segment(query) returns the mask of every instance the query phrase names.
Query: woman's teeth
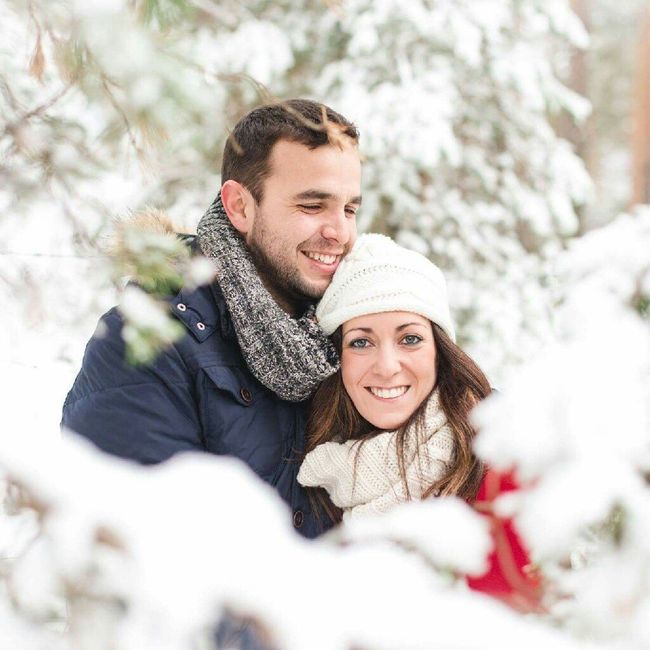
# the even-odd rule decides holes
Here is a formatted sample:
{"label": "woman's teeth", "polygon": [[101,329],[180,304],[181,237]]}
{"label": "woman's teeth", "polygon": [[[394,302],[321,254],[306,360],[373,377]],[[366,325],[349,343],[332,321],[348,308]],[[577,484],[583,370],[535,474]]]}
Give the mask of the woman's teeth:
{"label": "woman's teeth", "polygon": [[402,386],[398,387],[390,388],[385,388],[369,387],[370,392],[374,395],[381,398],[394,398],[398,397],[402,395],[408,390],[408,386]]}

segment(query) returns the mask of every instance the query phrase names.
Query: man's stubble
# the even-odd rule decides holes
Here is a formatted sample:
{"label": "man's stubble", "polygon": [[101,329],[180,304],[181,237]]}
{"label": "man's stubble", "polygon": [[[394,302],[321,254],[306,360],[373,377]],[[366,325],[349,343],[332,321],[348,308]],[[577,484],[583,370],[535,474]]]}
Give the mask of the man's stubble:
{"label": "man's stubble", "polygon": [[296,262],[293,258],[295,251],[290,249],[290,245],[284,245],[274,232],[270,231],[266,226],[264,216],[259,214],[247,242],[254,264],[261,279],[269,292],[294,306],[299,307],[319,300],[326,289],[315,286],[302,278]]}

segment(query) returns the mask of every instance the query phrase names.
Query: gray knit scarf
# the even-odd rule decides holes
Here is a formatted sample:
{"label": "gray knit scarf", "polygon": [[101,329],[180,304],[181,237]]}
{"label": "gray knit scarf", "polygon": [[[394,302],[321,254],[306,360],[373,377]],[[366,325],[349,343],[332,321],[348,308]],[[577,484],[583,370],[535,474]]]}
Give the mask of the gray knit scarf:
{"label": "gray knit scarf", "polygon": [[292,318],[278,305],[263,285],[243,240],[228,219],[219,194],[200,221],[197,230],[199,244],[203,254],[214,261],[218,281],[230,313],[243,356],[251,372],[264,385],[284,400],[298,402],[310,397],[322,381],[334,373],[339,368],[339,360],[335,347],[323,333],[314,320],[315,308],[312,304],[300,318]]}

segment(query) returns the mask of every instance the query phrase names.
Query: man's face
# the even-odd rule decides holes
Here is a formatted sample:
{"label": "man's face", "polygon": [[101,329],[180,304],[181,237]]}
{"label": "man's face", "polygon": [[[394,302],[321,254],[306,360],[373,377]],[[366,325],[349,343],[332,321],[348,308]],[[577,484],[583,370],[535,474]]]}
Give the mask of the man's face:
{"label": "man's face", "polygon": [[270,158],[270,173],[263,185],[263,200],[254,206],[254,218],[246,239],[261,278],[279,303],[291,310],[300,302],[317,300],[323,295],[342,257],[350,250],[356,238],[356,212],[361,202],[360,189],[361,170],[360,159],[357,149],[351,146],[343,148],[327,145],[312,149],[298,143],[281,140],[274,145]]}

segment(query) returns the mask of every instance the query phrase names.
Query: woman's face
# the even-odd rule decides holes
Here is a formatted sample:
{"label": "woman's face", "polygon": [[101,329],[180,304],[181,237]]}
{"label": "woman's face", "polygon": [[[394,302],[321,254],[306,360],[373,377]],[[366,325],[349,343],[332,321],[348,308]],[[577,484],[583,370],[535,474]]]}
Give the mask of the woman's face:
{"label": "woman's face", "polygon": [[431,322],[424,317],[408,312],[388,312],[361,316],[348,321],[342,325],[342,346],[341,367],[343,383],[348,394],[360,414],[375,427],[385,430],[394,430],[406,421],[433,389],[436,379],[436,351]]}

